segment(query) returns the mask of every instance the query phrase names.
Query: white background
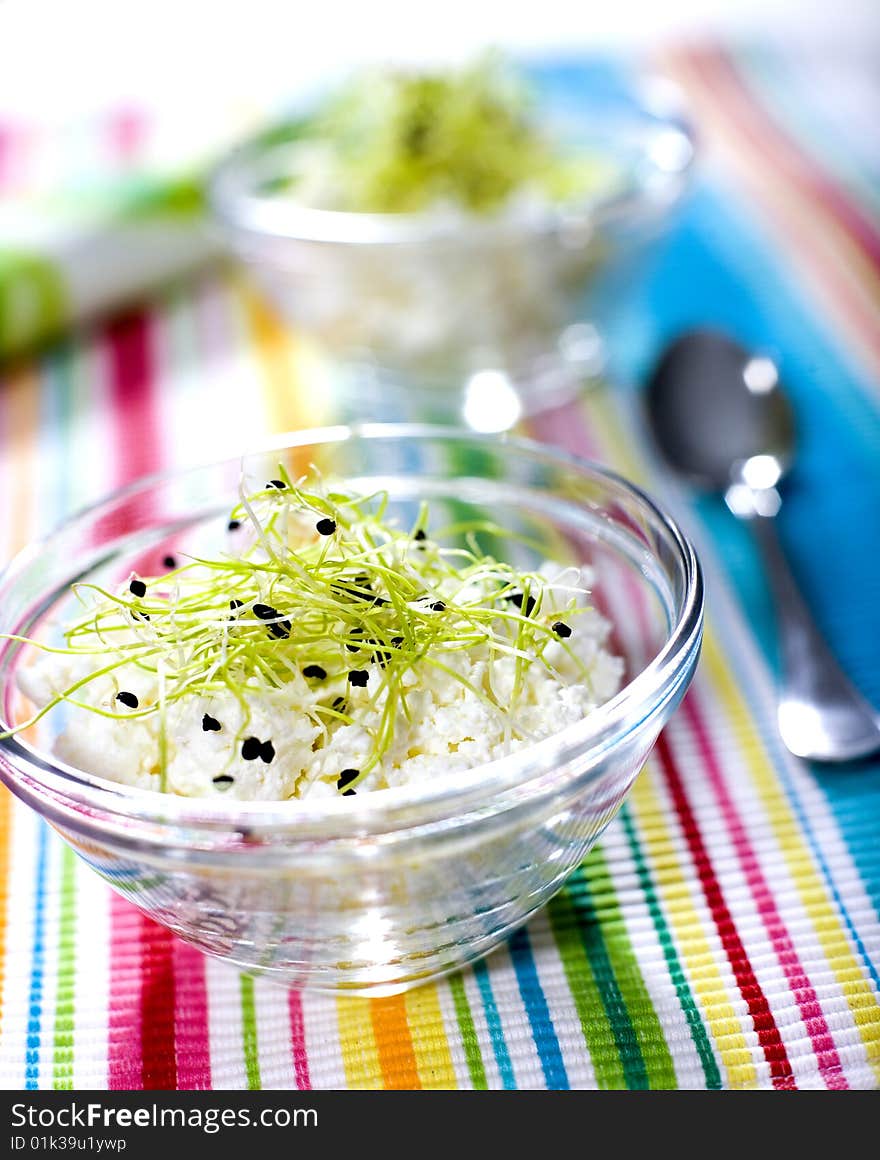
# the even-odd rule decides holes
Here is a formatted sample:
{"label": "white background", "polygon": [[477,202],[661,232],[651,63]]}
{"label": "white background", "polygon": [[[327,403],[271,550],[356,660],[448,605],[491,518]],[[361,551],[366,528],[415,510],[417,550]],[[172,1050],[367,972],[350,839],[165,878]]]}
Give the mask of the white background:
{"label": "white background", "polygon": [[880,70],[880,0],[603,0],[531,0],[528,4],[509,0],[358,0],[349,3],[252,0],[156,0],[138,5],[122,0],[0,0],[0,113],[27,119],[68,120],[123,101],[163,109],[210,105],[213,101],[251,102],[256,109],[275,105],[280,94],[294,93],[355,63],[371,59],[451,59],[489,43],[527,53],[621,46],[650,49],[670,40],[708,36],[793,41],[827,54],[868,53]]}

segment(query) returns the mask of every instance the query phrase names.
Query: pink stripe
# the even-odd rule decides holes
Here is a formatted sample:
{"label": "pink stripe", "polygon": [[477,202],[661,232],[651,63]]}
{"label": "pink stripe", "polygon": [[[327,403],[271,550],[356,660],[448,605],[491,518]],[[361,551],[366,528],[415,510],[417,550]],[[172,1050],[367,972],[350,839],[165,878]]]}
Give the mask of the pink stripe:
{"label": "pink stripe", "polygon": [[109,1006],[108,1051],[108,1090],[141,1090],[143,1086],[141,1008],[141,953],[139,931],[142,917],[130,904],[114,892],[111,897],[110,993]]}
{"label": "pink stripe", "polygon": [[178,938],[173,941],[174,998],[175,1008],[174,1015],[177,1074],[177,1086],[179,1090],[210,1090],[212,1081],[208,1033],[208,1001],[204,955]]}
{"label": "pink stripe", "polygon": [[[723,817],[768,937],[794,997],[810,1039],[819,1068],[828,1088],[839,1090],[848,1088],[839,1056],[817,995],[796,951],[750,842],[741,818],[728,791],[717,755],[697,704],[695,689],[683,701],[680,711],[696,742],[703,765],[720,806]],[[571,451],[596,457],[599,450],[580,407],[573,405],[548,414],[540,420],[540,436],[547,441],[555,437]],[[640,589],[629,579],[638,615],[644,616]]]}
{"label": "pink stripe", "polygon": [[292,990],[289,994],[289,1006],[292,1052],[297,1089],[302,1090],[311,1090],[311,1085],[305,1038],[304,1013],[301,998],[298,992]]}

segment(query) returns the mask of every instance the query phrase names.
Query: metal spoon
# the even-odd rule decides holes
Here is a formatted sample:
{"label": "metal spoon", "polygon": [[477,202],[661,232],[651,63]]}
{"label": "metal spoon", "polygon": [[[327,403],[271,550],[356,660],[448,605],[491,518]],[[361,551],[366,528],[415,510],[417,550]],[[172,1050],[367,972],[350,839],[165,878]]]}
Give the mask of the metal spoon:
{"label": "metal spoon", "polygon": [[850,683],[825,643],[803,599],[779,543],[774,522],[782,500],[777,486],[790,468],[794,455],[795,433],[792,410],[780,386],[777,370],[771,359],[752,355],[725,335],[707,330],[694,330],[683,335],[665,350],[647,384],[646,407],[649,424],[658,447],[673,468],[701,487],[721,492],[734,516],[750,521],[765,562],[776,609],[781,647],[782,675],[777,714],[780,733],[787,748],[799,757],[828,762],[855,760],[880,750],[880,715]]}

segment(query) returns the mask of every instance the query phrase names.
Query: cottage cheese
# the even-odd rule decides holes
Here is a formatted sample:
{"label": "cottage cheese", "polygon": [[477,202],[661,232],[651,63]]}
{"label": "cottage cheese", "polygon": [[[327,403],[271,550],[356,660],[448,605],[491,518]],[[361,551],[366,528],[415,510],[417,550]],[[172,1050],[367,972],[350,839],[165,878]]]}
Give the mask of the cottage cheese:
{"label": "cottage cheese", "polygon": [[[567,608],[571,637],[547,644],[543,660],[521,666],[514,735],[509,715],[498,708],[510,702],[516,681],[515,658],[490,654],[487,644],[437,653],[440,666],[421,661],[403,677],[406,711],[398,704],[391,743],[377,765],[358,783],[357,792],[423,783],[497,758],[577,722],[619,690],[623,663],[606,648],[610,625],[587,601],[593,578],[588,568],[561,570],[548,565],[541,569],[547,580],[540,616],[549,624],[555,609]],[[284,688],[244,687],[238,696],[225,688],[210,697],[187,695],[168,705],[165,719],[166,791],[187,797],[224,797],[245,800],[319,799],[339,796],[339,773],[366,765],[373,732],[381,726],[386,693],[375,694],[382,670],[373,663],[368,687],[353,687],[342,677],[314,684],[295,672]],[[122,690],[135,694],[141,707],[155,703],[159,695],[156,677],[131,664],[83,684],[77,695],[90,705],[117,716],[109,717],[82,709],[68,709],[66,726],[53,745],[59,758],[94,775],[149,790],[163,789],[160,773],[160,715],[126,718],[116,695]],[[104,662],[104,658],[77,654],[42,654],[19,674],[22,691],[39,707]],[[344,695],[350,723],[314,718],[308,709]],[[271,743],[271,759],[244,759],[242,738]],[[220,728],[203,728],[205,714]],[[572,598],[581,610],[570,615]]]}

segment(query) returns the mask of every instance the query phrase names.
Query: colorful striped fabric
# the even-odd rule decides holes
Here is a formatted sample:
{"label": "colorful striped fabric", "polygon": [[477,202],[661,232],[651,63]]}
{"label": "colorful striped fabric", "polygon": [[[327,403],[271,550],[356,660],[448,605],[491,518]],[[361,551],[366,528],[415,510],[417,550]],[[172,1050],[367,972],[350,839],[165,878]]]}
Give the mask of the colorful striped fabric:
{"label": "colorful striped fabric", "polygon": [[[708,581],[708,620],[703,658],[692,692],[665,731],[622,812],[562,892],[504,947],[474,968],[401,996],[372,1000],[289,992],[204,958],[122,901],[35,816],[6,792],[0,793],[0,1084],[6,1088],[139,1089],[539,1088],[870,1089],[880,1088],[880,762],[830,771],[795,761],[782,751],[773,722],[774,644],[765,590],[749,538],[713,500],[690,496],[660,468],[640,430],[637,385],[663,339],[692,322],[722,325],[779,357],[802,423],[803,457],[782,514],[782,531],[823,627],[865,693],[880,705],[880,435],[876,157],[864,157],[865,140],[806,84],[800,65],[780,56],[693,48],[666,54],[659,64],[681,85],[699,116],[707,163],[689,204],[648,271],[605,323],[612,385],[530,423],[527,433],[611,464],[649,489],[687,525],[700,550]],[[282,327],[238,277],[211,274],[0,375],[0,559],[98,494],[149,470],[233,453],[266,434],[327,421],[327,399],[312,350]],[[544,70],[546,83],[571,91],[590,70],[568,64]]]}

